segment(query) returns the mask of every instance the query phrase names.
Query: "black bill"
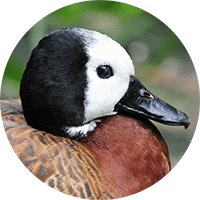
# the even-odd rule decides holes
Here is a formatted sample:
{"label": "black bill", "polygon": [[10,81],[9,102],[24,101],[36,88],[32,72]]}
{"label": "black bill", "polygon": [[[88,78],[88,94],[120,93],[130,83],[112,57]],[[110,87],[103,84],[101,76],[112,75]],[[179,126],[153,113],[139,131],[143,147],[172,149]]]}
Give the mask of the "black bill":
{"label": "black bill", "polygon": [[119,111],[117,112],[123,111],[139,115],[156,121],[164,124],[176,126],[181,126],[181,125],[185,127],[185,129],[189,127],[190,123],[186,114],[178,110],[155,96],[143,86],[141,82],[135,77],[131,76],[130,79],[129,87],[127,91],[120,101],[116,104],[115,109],[115,111]]}

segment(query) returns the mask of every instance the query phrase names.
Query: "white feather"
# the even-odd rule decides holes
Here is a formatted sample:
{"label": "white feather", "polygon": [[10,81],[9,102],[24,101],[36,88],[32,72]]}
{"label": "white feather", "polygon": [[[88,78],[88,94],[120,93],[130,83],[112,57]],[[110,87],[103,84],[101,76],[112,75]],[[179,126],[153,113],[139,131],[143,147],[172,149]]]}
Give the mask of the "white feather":
{"label": "white feather", "polygon": [[[134,75],[134,67],[131,59],[128,54],[122,46],[107,36],[94,31],[93,30],[90,36],[90,42],[86,44],[86,52],[89,56],[89,60],[86,65],[87,69],[87,87],[85,93],[85,122],[88,122],[96,118],[103,117],[101,116],[115,115],[114,108],[118,102],[124,95],[128,88],[130,77],[132,75]],[[97,73],[97,68],[101,65],[109,65],[112,67],[114,75],[107,79],[103,79],[99,77]],[[87,36],[86,39],[87,42],[89,36]]]}
{"label": "white feather", "polygon": [[94,130],[97,126],[97,122],[100,122],[100,120],[94,120],[89,123],[82,125],[84,126],[74,127],[65,127],[64,130],[69,136],[70,137],[75,137],[79,135],[81,135],[83,137],[87,137],[87,132],[90,132]]}
{"label": "white feather", "polygon": [[[96,128],[97,124],[95,123],[99,122],[98,118],[105,116],[114,115],[118,113],[113,110],[115,106],[124,95],[128,89],[130,77],[132,75],[134,75],[134,67],[131,59],[125,49],[119,44],[107,36],[97,32],[84,29],[76,29],[76,33],[84,37],[85,49],[87,55],[89,59],[86,64],[87,86],[85,90],[85,97],[84,106],[85,110],[84,117],[85,115],[84,125],[77,127],[64,127],[64,131],[71,137],[75,137],[78,136],[83,137],[87,137],[87,132],[92,131]],[[109,78],[105,79],[100,78],[97,73],[97,68],[101,65],[110,65],[113,71],[113,75]]]}

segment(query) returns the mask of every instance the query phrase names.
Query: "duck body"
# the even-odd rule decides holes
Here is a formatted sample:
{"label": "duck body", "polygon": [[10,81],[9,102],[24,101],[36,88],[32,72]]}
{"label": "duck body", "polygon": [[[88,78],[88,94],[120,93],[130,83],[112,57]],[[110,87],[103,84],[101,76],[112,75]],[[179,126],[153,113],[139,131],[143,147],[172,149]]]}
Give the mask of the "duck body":
{"label": "duck body", "polygon": [[167,146],[158,130],[147,118],[169,125],[183,126],[188,127],[190,123],[187,115],[161,100],[144,87],[140,81],[136,78],[132,61],[125,49],[119,44],[107,36],[97,32],[78,28],[63,28],[55,31],[44,37],[33,50],[23,75],[20,87],[20,93],[21,101],[1,101],[2,115],[5,128],[9,140],[15,152],[27,168],[38,178],[50,186],[62,192],[78,197],[90,199],[112,199],[127,196],[138,192],[152,185],[161,179],[170,171],[170,162]]}
{"label": "duck body", "polygon": [[58,190],[66,194],[88,199],[112,199],[127,196],[139,192],[152,185],[164,177],[170,170],[170,163],[168,149],[166,144],[156,127],[149,120],[130,117],[122,115],[118,115],[105,118],[94,131],[89,133],[87,139],[81,142],[71,139],[53,135],[33,128],[26,124],[21,107],[20,101],[1,101],[2,117],[7,136],[15,152],[24,165],[38,178],[45,183],[53,188]]}

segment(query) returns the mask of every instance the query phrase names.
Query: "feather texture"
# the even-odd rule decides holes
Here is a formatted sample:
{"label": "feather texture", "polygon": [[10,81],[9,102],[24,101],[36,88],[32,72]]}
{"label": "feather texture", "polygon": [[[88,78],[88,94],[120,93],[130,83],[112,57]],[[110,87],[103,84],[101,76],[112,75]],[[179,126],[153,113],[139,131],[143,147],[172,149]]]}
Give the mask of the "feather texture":
{"label": "feather texture", "polygon": [[119,115],[114,116],[104,119],[94,131],[90,133],[87,140],[80,142],[70,139],[53,135],[45,132],[39,131],[27,125],[22,112],[20,101],[11,101],[3,100],[1,104],[2,117],[6,133],[12,147],[23,164],[38,178],[49,186],[66,194],[82,198],[91,199],[110,199],[117,198],[133,194],[142,190],[154,184],[168,173],[170,169],[170,164],[167,146],[159,132],[153,124],[147,120],[143,121],[136,119]]}

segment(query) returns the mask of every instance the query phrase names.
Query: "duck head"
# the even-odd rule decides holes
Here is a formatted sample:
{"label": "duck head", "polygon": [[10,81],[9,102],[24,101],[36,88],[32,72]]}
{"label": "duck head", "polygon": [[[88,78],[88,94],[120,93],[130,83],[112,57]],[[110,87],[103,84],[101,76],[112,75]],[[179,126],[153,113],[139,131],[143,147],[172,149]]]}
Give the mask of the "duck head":
{"label": "duck head", "polygon": [[123,47],[119,44],[107,36],[94,31],[77,28],[64,28],[53,32],[43,38],[33,50],[29,61],[23,75],[20,88],[20,94],[25,118],[28,124],[34,128],[57,135],[76,139],[78,140],[87,136],[87,131],[93,131],[99,121],[99,118],[112,115],[116,115],[119,112],[123,112],[146,117],[164,124],[173,125],[183,125],[186,129],[189,125],[189,121],[187,115],[166,103],[155,96],[143,86],[141,82],[135,77],[134,67],[131,59]]}

